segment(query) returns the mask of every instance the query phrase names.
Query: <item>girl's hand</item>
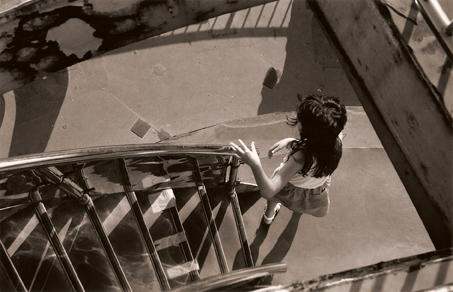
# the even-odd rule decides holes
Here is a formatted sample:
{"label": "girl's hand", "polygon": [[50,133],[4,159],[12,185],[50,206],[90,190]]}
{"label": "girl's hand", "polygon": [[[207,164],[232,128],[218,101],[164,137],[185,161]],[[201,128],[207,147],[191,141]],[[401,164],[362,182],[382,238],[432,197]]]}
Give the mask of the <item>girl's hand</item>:
{"label": "girl's hand", "polygon": [[243,149],[231,141],[230,144],[233,148],[233,150],[244,162],[245,163],[251,167],[260,166],[261,164],[260,159],[255,147],[255,142],[251,142],[251,152],[245,144],[240,138],[239,141],[241,145],[242,145]]}
{"label": "girl's hand", "polygon": [[285,138],[275,143],[268,151],[268,157],[269,159],[272,158],[273,154],[287,147],[288,144],[292,141],[297,140],[294,138]]}

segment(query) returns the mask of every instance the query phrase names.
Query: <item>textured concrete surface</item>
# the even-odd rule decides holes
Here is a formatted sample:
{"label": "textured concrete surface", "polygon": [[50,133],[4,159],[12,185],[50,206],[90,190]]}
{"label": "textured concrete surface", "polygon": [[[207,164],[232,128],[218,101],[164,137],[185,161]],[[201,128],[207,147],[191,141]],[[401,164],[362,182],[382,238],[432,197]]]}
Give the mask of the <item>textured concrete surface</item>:
{"label": "textured concrete surface", "polygon": [[[296,93],[306,94],[317,92],[338,95],[347,105],[359,105],[349,84],[311,12],[305,5],[304,1],[281,1],[223,16],[131,45],[94,59],[79,64],[6,94],[0,104],[4,109],[1,130],[0,157],[89,146],[156,142],[169,136],[187,132],[222,122],[245,118],[272,112],[293,110],[297,101]],[[280,81],[272,90],[262,85],[267,71],[271,66],[283,72]],[[152,126],[142,139],[129,130],[139,118]]]}
{"label": "textured concrete surface", "polygon": [[[309,279],[316,276],[434,250],[430,240],[387,156],[375,134],[336,58],[333,54],[319,26],[304,1],[281,1],[219,17],[131,45],[94,59],[84,62],[5,94],[0,99],[0,158],[25,154],[102,145],[153,143],[177,135],[178,142],[224,143],[241,138],[248,142],[256,141],[268,174],[280,163],[282,156],[277,156],[270,160],[264,157],[269,146],[279,139],[294,133],[284,123],[286,115],[294,110],[297,101],[296,94],[324,93],[338,96],[348,107],[349,121],[346,130],[344,157],[333,177],[331,196],[332,204],[330,214],[324,218],[315,218],[308,215],[297,216],[284,209],[268,232],[259,228],[259,221],[265,201],[258,197],[242,198],[245,223],[257,264],[284,260],[288,265],[288,273],[274,277],[273,284]],[[272,66],[282,73],[278,83],[271,89],[263,85],[266,73]],[[239,175],[243,181],[254,182],[250,172],[245,165]],[[139,120],[139,125],[148,127],[139,127],[138,135],[131,130]]]}
{"label": "textured concrete surface", "polygon": [[[249,242],[256,265],[282,261],[288,264],[288,271],[284,274],[275,275],[274,279],[266,278],[261,284],[276,284],[289,283],[304,279],[311,279],[317,276],[346,270],[434,250],[434,247],[418,215],[382,146],[373,131],[370,123],[362,108],[353,106],[348,108],[348,123],[344,131],[345,136],[343,157],[337,170],[333,175],[330,195],[331,201],[330,213],[325,217],[319,218],[308,215],[299,215],[283,207],[273,225],[268,230],[260,225],[260,218],[266,202],[256,192],[240,198],[241,206]],[[248,145],[254,140],[259,149],[261,160],[266,173],[270,175],[283,159],[283,154],[276,155],[271,159],[267,159],[267,149],[279,139],[294,136],[294,129],[285,124],[286,117],[294,112],[269,114],[234,122],[226,123],[200,130],[188,135],[182,135],[164,143],[177,141],[190,143],[202,140],[206,140],[221,144],[240,138]],[[238,177],[243,182],[256,183],[248,166],[240,166]]]}

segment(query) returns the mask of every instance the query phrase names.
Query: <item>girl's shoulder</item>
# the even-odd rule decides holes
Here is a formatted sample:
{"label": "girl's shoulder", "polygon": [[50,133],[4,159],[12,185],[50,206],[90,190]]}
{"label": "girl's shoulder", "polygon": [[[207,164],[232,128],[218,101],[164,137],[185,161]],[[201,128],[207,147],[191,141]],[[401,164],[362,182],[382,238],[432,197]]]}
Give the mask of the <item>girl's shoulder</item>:
{"label": "girl's shoulder", "polygon": [[304,165],[305,161],[306,154],[305,153],[304,149],[298,149],[290,155],[298,164]]}

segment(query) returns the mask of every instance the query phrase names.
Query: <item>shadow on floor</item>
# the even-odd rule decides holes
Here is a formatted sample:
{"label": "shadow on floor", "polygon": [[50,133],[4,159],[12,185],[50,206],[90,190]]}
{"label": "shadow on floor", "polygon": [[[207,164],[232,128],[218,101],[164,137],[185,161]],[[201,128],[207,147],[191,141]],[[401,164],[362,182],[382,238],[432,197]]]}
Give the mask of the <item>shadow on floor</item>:
{"label": "shadow on floor", "polygon": [[[292,245],[298,229],[300,219],[303,214],[293,212],[292,215],[285,228],[280,235],[274,246],[264,258],[260,265],[282,262],[288,253]],[[254,264],[256,265],[258,260],[261,246],[264,242],[268,234],[270,226],[264,224],[260,222],[259,226],[256,231],[254,239],[250,246],[251,253]],[[271,285],[273,280],[273,274],[265,277],[257,279],[253,284],[256,285]],[[238,269],[243,267],[238,266],[239,259],[242,255],[242,250],[238,250],[233,266],[233,270]]]}
{"label": "shadow on floor", "polygon": [[[68,72],[65,70],[51,75],[44,79],[37,79],[33,82],[14,90],[14,95],[16,106],[15,120],[13,133],[8,157],[28,154],[44,152],[45,150],[64,101],[68,87]],[[3,113],[7,110],[3,108]]]}
{"label": "shadow on floor", "polygon": [[[298,103],[297,94],[304,96],[317,93],[337,96],[346,106],[359,106],[361,105],[344,72],[320,25],[305,1],[292,1],[291,17],[287,31],[286,56],[285,62],[282,68],[274,68],[282,72],[280,79],[275,85],[270,87],[263,86],[261,92],[262,100],[257,112],[260,115],[275,112],[295,111]],[[263,84],[267,83],[265,77]]]}

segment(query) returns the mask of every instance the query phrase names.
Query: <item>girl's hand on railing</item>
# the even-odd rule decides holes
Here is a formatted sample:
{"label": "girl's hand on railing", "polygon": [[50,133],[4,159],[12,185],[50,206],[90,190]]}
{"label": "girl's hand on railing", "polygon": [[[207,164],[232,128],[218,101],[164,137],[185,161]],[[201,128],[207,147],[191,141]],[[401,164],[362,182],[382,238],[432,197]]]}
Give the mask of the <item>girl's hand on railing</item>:
{"label": "girl's hand on railing", "polygon": [[256,150],[255,143],[256,142],[251,142],[251,150],[249,150],[249,149],[241,139],[239,139],[240,144],[242,145],[243,149],[239,146],[232,142],[229,142],[233,149],[233,152],[237,154],[246,164],[253,168],[253,167],[260,166],[261,164],[259,156]]}

